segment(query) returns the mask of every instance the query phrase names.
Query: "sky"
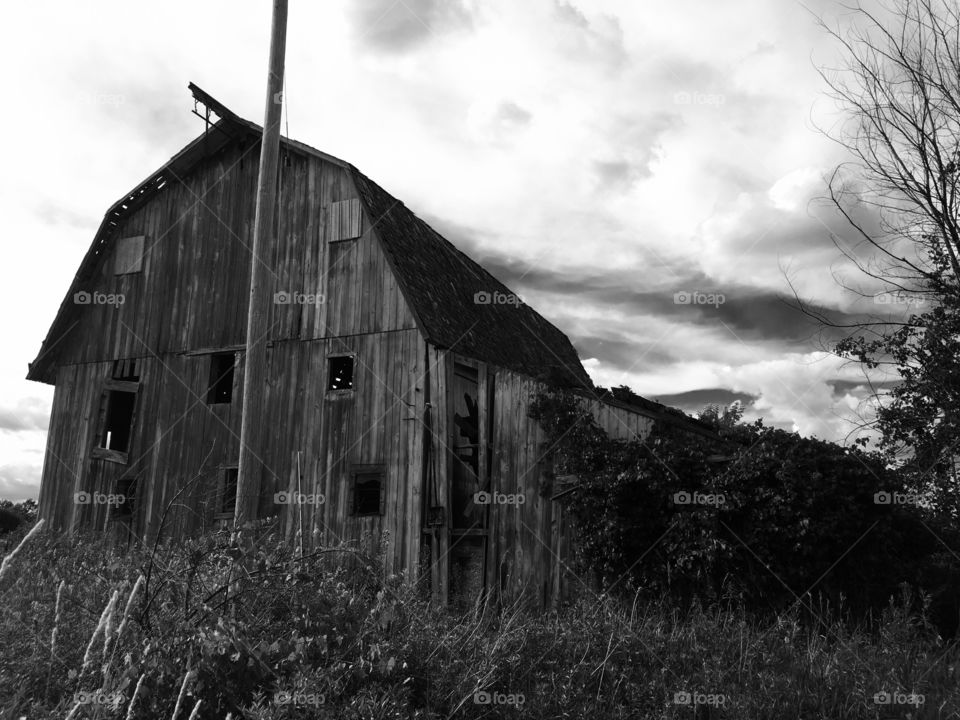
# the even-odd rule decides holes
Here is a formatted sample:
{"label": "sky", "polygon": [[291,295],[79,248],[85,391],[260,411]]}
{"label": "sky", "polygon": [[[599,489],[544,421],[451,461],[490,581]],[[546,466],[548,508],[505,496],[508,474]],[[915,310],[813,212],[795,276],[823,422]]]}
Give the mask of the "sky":
{"label": "sky", "polygon": [[[816,68],[836,66],[837,50],[815,18],[843,25],[849,20],[841,4],[824,0],[670,0],[483,0],[291,0],[284,107],[290,136],[351,162],[483,265],[571,338],[593,380],[602,386],[627,385],[640,394],[694,413],[709,403],[742,402],[746,417],[811,436],[846,442],[866,396],[862,371],[828,353],[830,340],[790,304],[791,284],[810,303],[841,318],[859,316],[863,301],[837,282],[849,274],[833,241],[850,233],[823,200],[826,176],[847,156],[822,132],[843,122]],[[204,130],[186,86],[192,80],[246,119],[262,122],[270,14],[268,1],[71,2],[39,0],[6,8],[0,39],[6,109],[2,116],[6,172],[0,175],[0,213],[5,240],[0,285],[5,352],[0,355],[0,499],[37,497],[53,388],[23,379],[106,209]]]}

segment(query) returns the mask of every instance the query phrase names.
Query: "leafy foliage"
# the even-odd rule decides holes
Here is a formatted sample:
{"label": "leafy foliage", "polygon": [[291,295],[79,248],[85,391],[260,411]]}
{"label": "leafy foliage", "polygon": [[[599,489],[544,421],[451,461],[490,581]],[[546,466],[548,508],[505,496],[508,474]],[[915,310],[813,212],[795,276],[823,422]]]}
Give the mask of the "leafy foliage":
{"label": "leafy foliage", "polygon": [[[850,631],[828,611],[819,627],[804,631],[795,611],[763,623],[730,610],[706,610],[695,602],[683,613],[661,600],[640,607],[610,598],[582,600],[551,615],[536,616],[509,609],[462,617],[425,604],[397,578],[384,575],[377,557],[358,556],[344,548],[300,558],[279,538],[264,532],[249,541],[223,533],[126,555],[117,554],[102,537],[38,537],[17,556],[15,572],[0,587],[0,717],[64,718],[75,705],[77,691],[117,693],[118,705],[82,704],[75,718],[125,718],[137,684],[143,680],[131,717],[170,718],[182,687],[186,687],[178,719],[187,718],[200,699],[200,719],[363,718],[691,718],[691,706],[674,702],[679,693],[700,692],[723,698],[722,717],[774,717],[787,707],[798,717],[876,718],[873,693],[900,690],[924,694],[927,707],[948,715],[959,710],[960,652],[939,642],[929,625],[899,602],[884,609],[876,637]],[[134,595],[128,625],[112,624],[110,645],[88,644],[102,610],[117,591],[119,612]],[[516,700],[515,704],[481,702],[483,692]],[[132,592],[152,562],[151,582]],[[92,646],[92,662],[84,668],[85,653]]]}
{"label": "leafy foliage", "polygon": [[563,498],[576,526],[582,566],[593,571],[601,587],[656,596],[666,594],[680,602],[734,598],[750,612],[779,612],[796,605],[814,614],[812,599],[818,595],[836,607],[842,603],[853,620],[874,618],[903,583],[934,596],[939,627],[946,633],[955,633],[960,589],[960,563],[951,549],[960,548],[960,537],[946,520],[916,505],[897,501],[913,499],[903,476],[886,465],[882,455],[766,427],[740,422],[739,410],[708,409],[700,418],[717,431],[713,439],[693,435],[676,424],[657,422],[647,438],[626,442],[609,439],[577,398],[559,391],[542,393],[534,402],[534,411],[550,438],[557,473],[578,475],[579,488]]}

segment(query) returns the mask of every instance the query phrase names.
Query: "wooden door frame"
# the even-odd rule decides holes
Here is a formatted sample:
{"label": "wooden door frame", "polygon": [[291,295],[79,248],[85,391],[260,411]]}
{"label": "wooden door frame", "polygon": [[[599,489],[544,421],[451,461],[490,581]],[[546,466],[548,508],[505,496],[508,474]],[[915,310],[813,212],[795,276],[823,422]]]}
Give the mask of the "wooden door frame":
{"label": "wooden door frame", "polygon": [[456,365],[473,368],[477,372],[478,442],[478,483],[489,492],[493,491],[493,474],[490,467],[494,449],[489,431],[493,427],[490,400],[495,400],[489,384],[495,374],[487,363],[450,352],[448,352],[444,376],[446,381],[445,396],[446,441],[443,450],[445,465],[444,493],[446,497],[444,540],[445,552],[441,557],[440,573],[445,596],[440,598],[444,605],[449,603],[451,563],[449,556],[456,539],[464,537],[480,537],[483,542],[483,564],[481,570],[483,602],[486,602],[491,586],[490,581],[493,556],[491,552],[491,530],[495,515],[493,505],[487,506],[483,529],[455,531],[453,524],[453,492],[455,453],[457,441],[457,430],[454,420],[457,399],[453,397]]}

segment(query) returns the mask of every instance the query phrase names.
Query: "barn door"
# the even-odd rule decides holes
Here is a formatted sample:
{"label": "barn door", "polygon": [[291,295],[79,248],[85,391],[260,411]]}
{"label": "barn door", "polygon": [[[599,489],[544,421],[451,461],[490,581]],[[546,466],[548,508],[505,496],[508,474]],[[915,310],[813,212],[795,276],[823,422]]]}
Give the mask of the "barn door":
{"label": "barn door", "polygon": [[490,505],[485,501],[490,488],[489,459],[489,422],[492,395],[485,391],[487,386],[486,367],[481,363],[454,361],[450,387],[449,404],[450,410],[449,475],[449,514],[448,519],[450,558],[449,565],[449,603],[461,609],[466,609],[484,597],[488,543]]}

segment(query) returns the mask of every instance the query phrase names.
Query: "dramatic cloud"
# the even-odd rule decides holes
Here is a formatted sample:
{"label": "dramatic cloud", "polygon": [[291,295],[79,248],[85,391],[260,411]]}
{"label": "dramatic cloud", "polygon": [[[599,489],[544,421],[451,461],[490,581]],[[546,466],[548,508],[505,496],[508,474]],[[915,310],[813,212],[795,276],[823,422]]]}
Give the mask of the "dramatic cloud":
{"label": "dramatic cloud", "polygon": [[[856,372],[819,352],[832,341],[790,306],[794,289],[814,309],[846,321],[893,309],[846,293],[838,282],[862,282],[833,246],[856,241],[821,198],[824,176],[844,158],[815,128],[837,120],[813,63],[831,64],[837,57],[813,17],[842,20],[833,2],[773,3],[768,0],[679,0],[651,8],[628,0],[488,0],[345,0],[292,6],[288,41],[284,132],[355,164],[488,268],[570,336],[596,383],[628,386],[693,411],[701,401],[742,400],[748,414],[801,432],[842,439],[869,392]],[[185,87],[192,79],[246,118],[261,120],[270,5],[235,13],[232,4],[171,1],[145,12],[135,3],[106,0],[95,14],[82,4],[18,4],[0,44],[6,66],[30,70],[10,74],[7,95],[31,112],[6,116],[8,173],[0,178],[0,208],[15,257],[0,267],[0,294],[8,352],[0,357],[0,452],[7,464],[0,495],[37,483],[51,388],[22,380],[106,208],[204,130]]]}

